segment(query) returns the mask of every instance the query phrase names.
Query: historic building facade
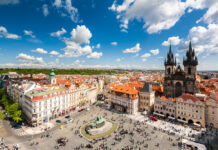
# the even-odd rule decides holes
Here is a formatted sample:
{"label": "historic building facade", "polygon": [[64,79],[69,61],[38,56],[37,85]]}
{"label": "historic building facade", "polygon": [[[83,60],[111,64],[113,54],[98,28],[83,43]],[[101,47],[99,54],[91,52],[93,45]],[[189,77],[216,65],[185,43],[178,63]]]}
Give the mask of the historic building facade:
{"label": "historic building facade", "polygon": [[186,56],[183,61],[184,69],[183,71],[180,65],[177,65],[176,60],[172,51],[171,44],[169,50],[169,51],[167,55],[167,59],[165,61],[165,69],[164,88],[164,95],[167,97],[178,97],[184,94],[184,93],[188,93],[193,94],[198,93],[199,89],[199,85],[197,79],[196,81],[196,76],[197,70],[198,60],[195,54],[194,48],[193,50],[190,41],[189,48],[186,53]]}
{"label": "historic building facade", "polygon": [[146,81],[142,89],[140,90],[139,95],[140,99],[139,100],[139,111],[142,112],[146,111],[149,114],[153,112],[154,104],[155,97],[155,93],[152,89],[152,84],[147,82]]}

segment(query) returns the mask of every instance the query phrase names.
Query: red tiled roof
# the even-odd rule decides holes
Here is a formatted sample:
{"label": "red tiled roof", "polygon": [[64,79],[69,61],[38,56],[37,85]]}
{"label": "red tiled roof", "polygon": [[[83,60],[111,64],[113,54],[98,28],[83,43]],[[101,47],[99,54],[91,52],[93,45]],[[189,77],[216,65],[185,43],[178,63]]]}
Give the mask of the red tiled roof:
{"label": "red tiled roof", "polygon": [[199,98],[194,96],[187,93],[179,97],[182,98],[184,100],[188,100],[189,99],[193,101],[193,102],[200,101],[200,99]]}
{"label": "red tiled roof", "polygon": [[68,80],[57,80],[56,82],[57,84],[66,83],[70,83],[72,81]]}
{"label": "red tiled roof", "polygon": [[113,86],[112,91],[128,94],[138,94],[138,91],[130,87],[121,85],[118,85],[114,87]]}
{"label": "red tiled roof", "polygon": [[165,96],[161,96],[161,100],[166,100],[167,98]]}

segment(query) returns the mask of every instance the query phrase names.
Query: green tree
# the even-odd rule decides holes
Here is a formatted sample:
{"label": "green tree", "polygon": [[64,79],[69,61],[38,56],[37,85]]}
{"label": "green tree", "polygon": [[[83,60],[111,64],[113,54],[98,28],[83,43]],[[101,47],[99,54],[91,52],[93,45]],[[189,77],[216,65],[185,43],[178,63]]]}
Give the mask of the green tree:
{"label": "green tree", "polygon": [[18,103],[15,103],[11,105],[7,108],[6,109],[6,110],[10,117],[13,117],[16,112],[18,111],[19,105]]}
{"label": "green tree", "polygon": [[0,99],[1,99],[4,93],[4,88],[1,88],[0,91]]}
{"label": "green tree", "polygon": [[0,109],[0,118],[2,121],[5,117],[2,111]]}
{"label": "green tree", "polygon": [[12,119],[17,123],[18,123],[22,121],[23,121],[22,112],[21,110],[18,110],[13,114]]}
{"label": "green tree", "polygon": [[5,94],[3,94],[3,95],[0,102],[2,102],[0,103],[4,105],[4,107],[7,107],[9,102],[8,101],[7,95]]}

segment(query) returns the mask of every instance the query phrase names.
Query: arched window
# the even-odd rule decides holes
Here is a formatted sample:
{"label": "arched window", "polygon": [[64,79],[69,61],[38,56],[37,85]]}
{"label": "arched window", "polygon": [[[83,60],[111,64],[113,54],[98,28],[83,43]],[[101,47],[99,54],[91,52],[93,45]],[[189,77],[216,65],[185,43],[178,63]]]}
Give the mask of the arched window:
{"label": "arched window", "polygon": [[188,74],[191,74],[191,68],[189,66],[188,70]]}
{"label": "arched window", "polygon": [[167,71],[169,75],[171,71],[169,67],[167,70]]}

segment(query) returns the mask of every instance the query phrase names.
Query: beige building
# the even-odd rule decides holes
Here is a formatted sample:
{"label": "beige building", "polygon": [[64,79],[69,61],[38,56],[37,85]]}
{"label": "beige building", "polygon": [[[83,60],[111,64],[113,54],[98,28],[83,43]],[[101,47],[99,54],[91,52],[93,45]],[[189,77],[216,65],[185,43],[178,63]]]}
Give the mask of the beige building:
{"label": "beige building", "polygon": [[143,88],[140,90],[139,95],[139,111],[142,112],[146,111],[149,114],[153,112],[154,108],[155,93],[156,92],[152,91],[152,85],[149,83],[145,83]]}
{"label": "beige building", "polygon": [[205,103],[204,98],[200,98],[189,94],[185,94],[176,99],[176,117],[178,121],[183,120],[185,124],[186,123],[192,124],[198,126],[205,127]]}
{"label": "beige building", "polygon": [[118,85],[114,87],[109,91],[111,92],[106,94],[108,98],[108,102],[111,107],[121,112],[127,113],[130,114],[136,114],[138,111],[138,91],[135,89],[131,87],[122,85]]}
{"label": "beige building", "polygon": [[155,98],[154,109],[154,114],[159,116],[166,117],[170,119],[175,119],[176,113],[176,104],[175,99],[169,98],[167,100],[167,98],[163,96],[161,97],[157,97]]}
{"label": "beige building", "polygon": [[207,98],[206,103],[206,110],[205,115],[206,115],[205,117],[206,125],[212,127],[218,128],[218,101],[215,99],[211,98]]}

